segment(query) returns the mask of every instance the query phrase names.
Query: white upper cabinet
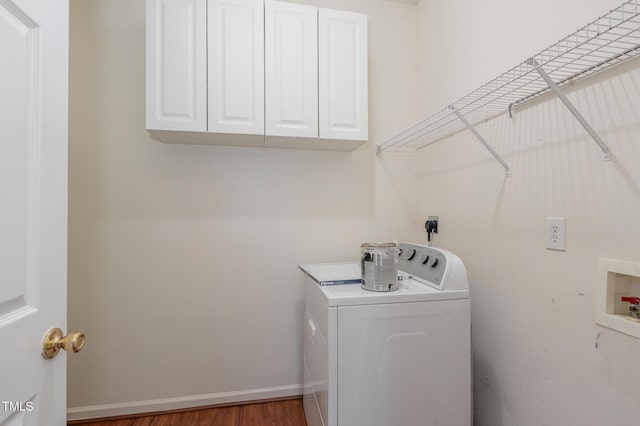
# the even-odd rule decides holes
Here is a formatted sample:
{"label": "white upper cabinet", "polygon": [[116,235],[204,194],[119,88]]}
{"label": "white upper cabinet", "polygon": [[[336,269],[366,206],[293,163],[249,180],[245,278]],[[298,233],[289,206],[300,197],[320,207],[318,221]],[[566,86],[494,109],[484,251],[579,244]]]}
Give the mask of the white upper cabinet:
{"label": "white upper cabinet", "polygon": [[147,12],[147,129],[152,130],[155,138],[164,142],[281,147],[311,149],[352,150],[368,139],[367,56],[367,15],[318,8],[287,2],[266,0],[146,0]]}
{"label": "white upper cabinet", "polygon": [[207,123],[206,84],[206,0],[147,0],[146,7],[147,18],[146,59],[147,66],[146,93],[147,100],[146,111],[146,128],[155,130],[206,131]]}
{"label": "white upper cabinet", "polygon": [[266,136],[286,136],[308,138],[318,138],[318,56],[317,33],[317,8],[290,3],[269,1],[265,5],[265,71],[266,93]]}
{"label": "white upper cabinet", "polygon": [[263,135],[264,131],[264,13],[263,0],[208,0],[208,132]]}
{"label": "white upper cabinet", "polygon": [[368,103],[367,42],[367,15],[319,8],[319,137],[323,139],[368,140]]}

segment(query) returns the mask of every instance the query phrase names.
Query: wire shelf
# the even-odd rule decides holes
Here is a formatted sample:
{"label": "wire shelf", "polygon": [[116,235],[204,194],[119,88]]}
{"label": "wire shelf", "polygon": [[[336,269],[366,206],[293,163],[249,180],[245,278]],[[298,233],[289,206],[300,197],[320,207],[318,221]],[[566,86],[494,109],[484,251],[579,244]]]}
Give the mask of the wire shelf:
{"label": "wire shelf", "polygon": [[446,107],[423,119],[392,138],[377,146],[379,152],[392,148],[408,147],[420,149],[467,128],[459,117],[458,113],[465,117],[467,121],[474,125],[496,116],[506,113],[512,114],[510,109],[551,90],[538,69],[542,69],[559,87],[569,82],[573,82],[639,55],[640,51],[640,0],[629,0],[610,12],[594,20],[570,35],[545,49]]}

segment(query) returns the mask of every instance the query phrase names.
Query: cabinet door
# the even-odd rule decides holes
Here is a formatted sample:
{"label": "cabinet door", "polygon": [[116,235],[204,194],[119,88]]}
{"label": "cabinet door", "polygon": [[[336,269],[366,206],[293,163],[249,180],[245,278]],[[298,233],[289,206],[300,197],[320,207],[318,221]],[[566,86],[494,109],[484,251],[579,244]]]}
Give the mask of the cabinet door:
{"label": "cabinet door", "polygon": [[263,0],[208,0],[208,131],[220,133],[251,134],[264,135],[264,13]]}
{"label": "cabinet door", "polygon": [[319,138],[326,139],[363,140],[368,139],[368,92],[367,55],[367,15],[319,8],[318,32],[319,36]]}
{"label": "cabinet door", "polygon": [[268,1],[265,7],[265,59],[266,109],[266,135],[271,136],[285,136],[318,138],[318,87],[317,8],[289,3],[273,1]]}
{"label": "cabinet door", "polygon": [[163,130],[206,131],[207,110],[206,99],[206,0],[146,0],[146,86],[147,94],[146,125],[148,129]]}

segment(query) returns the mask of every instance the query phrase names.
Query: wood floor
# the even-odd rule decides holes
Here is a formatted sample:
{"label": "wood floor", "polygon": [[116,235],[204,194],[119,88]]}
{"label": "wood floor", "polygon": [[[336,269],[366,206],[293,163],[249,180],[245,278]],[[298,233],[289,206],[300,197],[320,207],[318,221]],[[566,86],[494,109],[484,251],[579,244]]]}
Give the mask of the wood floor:
{"label": "wood floor", "polygon": [[203,409],[194,411],[175,412],[166,414],[159,414],[143,417],[105,421],[96,421],[84,423],[69,422],[69,425],[80,426],[307,426],[305,419],[301,398],[288,400]]}

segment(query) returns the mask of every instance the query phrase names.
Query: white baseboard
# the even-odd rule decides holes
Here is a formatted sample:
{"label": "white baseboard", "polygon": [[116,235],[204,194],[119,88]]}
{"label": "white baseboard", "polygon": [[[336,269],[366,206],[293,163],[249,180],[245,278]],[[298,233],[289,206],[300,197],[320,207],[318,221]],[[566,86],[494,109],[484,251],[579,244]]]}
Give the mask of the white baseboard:
{"label": "white baseboard", "polygon": [[140,413],[172,410],[219,404],[223,404],[302,395],[302,385],[283,386],[230,392],[223,392],[210,394],[161,399],[111,404],[68,408],[67,415],[69,421],[136,414]]}

